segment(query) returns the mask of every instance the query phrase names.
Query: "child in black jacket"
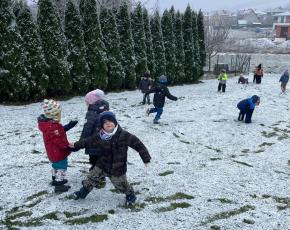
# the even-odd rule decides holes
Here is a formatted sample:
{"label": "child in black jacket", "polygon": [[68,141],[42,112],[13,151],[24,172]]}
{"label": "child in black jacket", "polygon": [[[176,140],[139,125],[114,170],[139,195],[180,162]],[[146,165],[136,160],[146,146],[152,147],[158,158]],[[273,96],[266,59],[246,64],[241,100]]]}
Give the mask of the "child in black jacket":
{"label": "child in black jacket", "polygon": [[[86,94],[85,99],[86,105],[87,103],[88,109],[86,115],[86,122],[84,125],[81,135],[80,140],[81,140],[93,135],[97,130],[99,127],[99,119],[100,113],[104,112],[105,111],[109,111],[109,103],[105,100],[104,99],[104,93],[101,89],[96,89]],[[91,166],[90,170],[94,167],[95,163],[102,153],[96,148],[86,148],[84,153],[89,155],[89,162]]]}
{"label": "child in black jacket", "polygon": [[127,169],[128,147],[135,149],[139,154],[144,164],[149,164],[151,157],[147,149],[143,143],[134,135],[122,129],[119,125],[115,116],[112,112],[106,111],[100,114],[100,124],[101,128],[100,131],[93,136],[86,138],[74,143],[70,143],[70,147],[78,150],[82,148],[91,147],[99,148],[102,153],[103,153],[97,161],[95,166],[89,173],[86,179],[82,181],[82,188],[73,194],[73,199],[84,199],[90,192],[95,187],[101,182],[101,177],[104,175],[108,176],[116,189],[126,194],[126,204],[132,204],[135,202],[136,198],[133,188],[129,183],[126,176]]}
{"label": "child in black jacket", "polygon": [[165,97],[170,98],[168,99],[176,101],[177,99],[178,98],[172,95],[171,95],[166,85],[165,85],[167,82],[167,78],[165,75],[161,75],[158,80],[158,81],[157,85],[152,87],[150,90],[145,93],[145,96],[151,94],[149,93],[154,93],[153,103],[154,107],[154,108],[147,109],[146,113],[148,117],[150,113],[155,113],[156,111],[156,115],[153,121],[154,124],[157,124],[163,112],[163,108],[165,103]]}

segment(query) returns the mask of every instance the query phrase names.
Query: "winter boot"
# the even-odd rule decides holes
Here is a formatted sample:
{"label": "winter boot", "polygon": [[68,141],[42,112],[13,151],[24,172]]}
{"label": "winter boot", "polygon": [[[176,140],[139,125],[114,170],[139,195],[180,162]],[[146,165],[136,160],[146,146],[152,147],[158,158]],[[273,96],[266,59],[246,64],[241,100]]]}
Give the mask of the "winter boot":
{"label": "winter boot", "polygon": [[62,181],[51,180],[53,181],[50,183],[52,186],[57,186],[66,184],[68,181],[67,179],[63,179]]}
{"label": "winter boot", "polygon": [[67,185],[62,184],[64,185],[59,185],[55,186],[55,193],[60,193],[67,192],[71,187]]}
{"label": "winter boot", "polygon": [[65,178],[65,174],[66,170],[55,170],[54,175],[56,176],[52,176],[52,180],[51,185],[54,186],[60,186],[65,184],[69,181],[67,179],[63,179]]}
{"label": "winter boot", "polygon": [[153,122],[154,124],[158,124],[159,123],[158,119],[154,119]]}
{"label": "winter boot", "polygon": [[89,190],[84,187],[83,186],[80,190],[74,193],[73,194],[73,199],[77,200],[80,199],[85,199],[86,197],[90,192]]}
{"label": "winter boot", "polygon": [[133,192],[131,193],[130,193],[126,195],[126,200],[125,204],[126,206],[130,206],[134,204],[136,200],[136,196]]}

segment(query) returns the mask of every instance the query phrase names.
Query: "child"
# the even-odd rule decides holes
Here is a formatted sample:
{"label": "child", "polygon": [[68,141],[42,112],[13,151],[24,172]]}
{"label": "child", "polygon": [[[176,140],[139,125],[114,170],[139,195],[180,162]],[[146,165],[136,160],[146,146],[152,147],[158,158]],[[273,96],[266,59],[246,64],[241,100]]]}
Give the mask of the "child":
{"label": "child", "polygon": [[171,95],[168,89],[165,84],[167,83],[167,77],[163,75],[162,74],[159,78],[157,85],[152,87],[150,90],[145,93],[145,96],[149,95],[149,94],[154,92],[153,104],[155,108],[147,109],[146,113],[148,117],[150,113],[157,113],[153,121],[154,124],[157,124],[163,112],[163,108],[165,103],[165,97],[170,98],[168,99],[176,101],[177,99],[178,98],[172,95]]}
{"label": "child", "polygon": [[285,70],[285,71],[281,77],[279,81],[280,83],[281,81],[281,90],[282,90],[281,94],[286,93],[286,86],[289,80],[289,75],[288,70]]}
{"label": "child", "polygon": [[66,134],[66,130],[67,131],[74,127],[77,123],[77,121],[72,121],[63,127],[60,123],[61,117],[61,109],[59,103],[51,99],[49,100],[45,99],[43,102],[43,106],[44,114],[41,114],[38,118],[38,126],[40,130],[43,134],[43,138],[47,154],[49,159],[52,164],[52,180],[51,184],[55,187],[55,192],[66,192],[71,187],[64,184],[68,182],[65,178],[65,174],[67,169],[68,163],[67,158],[70,153],[68,149],[69,145]]}
{"label": "child", "polygon": [[70,146],[77,150],[83,148],[92,147],[99,148],[103,154],[97,161],[94,168],[89,173],[86,179],[82,181],[83,188],[73,194],[73,199],[83,199],[88,195],[90,191],[100,183],[100,179],[103,174],[109,177],[115,188],[126,194],[126,204],[132,204],[135,202],[136,198],[133,188],[128,182],[126,177],[127,165],[127,155],[128,147],[135,149],[139,154],[145,164],[149,163],[151,158],[148,151],[142,142],[135,136],[124,130],[119,126],[115,116],[112,112],[106,111],[100,114],[100,123],[101,129],[96,135],[71,144]]}
{"label": "child", "polygon": [[143,99],[142,104],[145,104],[147,99],[147,104],[150,104],[150,97],[148,93],[145,97],[145,94],[149,89],[151,85],[150,74],[150,72],[148,71],[146,71],[143,78],[140,82],[139,84],[139,88],[141,91],[143,95]]}
{"label": "child", "polygon": [[248,84],[248,78],[246,78],[242,75],[244,74],[240,74],[240,76],[238,80],[238,84],[241,84],[239,83],[244,84]]}
{"label": "child", "polygon": [[[99,89],[90,92],[86,94],[85,99],[86,105],[87,103],[88,109],[86,115],[86,122],[84,125],[81,135],[80,140],[88,137],[93,135],[97,130],[98,127],[99,129],[99,114],[105,111],[109,111],[109,103],[103,99],[104,95],[103,91]],[[102,154],[98,148],[86,148],[84,153],[89,155],[89,162],[91,166],[90,170],[94,167],[95,163],[100,156]]]}
{"label": "child", "polygon": [[222,93],[223,92],[225,92],[226,86],[226,82],[228,78],[228,77],[225,70],[223,69],[222,68],[220,75],[218,77],[219,83],[218,88],[218,92],[220,92],[222,88]]}
{"label": "child", "polygon": [[238,118],[239,121],[243,121],[244,119],[244,117],[246,114],[245,123],[251,123],[251,119],[253,112],[255,108],[256,105],[257,107],[260,103],[260,99],[257,95],[253,95],[251,98],[245,99],[241,101],[237,104],[238,109],[240,110]]}
{"label": "child", "polygon": [[261,84],[261,80],[263,76],[263,71],[262,64],[259,64],[255,69],[254,74],[253,83],[260,84]]}

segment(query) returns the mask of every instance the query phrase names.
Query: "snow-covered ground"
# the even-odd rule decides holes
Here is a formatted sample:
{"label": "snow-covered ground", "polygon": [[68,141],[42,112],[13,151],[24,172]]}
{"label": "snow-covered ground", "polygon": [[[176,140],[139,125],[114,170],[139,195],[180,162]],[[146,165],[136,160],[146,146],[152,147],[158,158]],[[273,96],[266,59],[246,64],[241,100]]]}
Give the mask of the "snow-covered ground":
{"label": "snow-covered ground", "polygon": [[[153,116],[145,117],[145,107],[140,105],[141,93],[137,91],[107,94],[107,98],[122,127],[138,136],[148,148],[153,160],[146,168],[137,153],[129,150],[128,178],[137,193],[137,205],[131,209],[124,208],[124,195],[116,193],[108,179],[106,188],[92,191],[85,200],[75,201],[67,198],[68,194],[79,189],[89,167],[88,158],[82,151],[72,153],[69,159],[68,179],[72,187],[69,193],[55,195],[50,184],[50,166],[45,153],[41,135],[37,130],[36,118],[41,112],[41,104],[37,103],[24,106],[0,106],[0,116],[2,120],[0,130],[0,187],[0,213],[1,219],[0,228],[13,227],[44,229],[147,229],[158,229],[162,230],[175,229],[289,229],[290,193],[289,185],[290,175],[289,161],[290,131],[289,95],[279,96],[280,88],[278,82],[280,75],[265,75],[259,87],[251,84],[246,87],[237,84],[237,77],[228,80],[226,94],[217,93],[217,80],[206,80],[200,84],[171,87],[170,91],[180,99],[176,102],[167,100],[160,124],[152,125]],[[70,100],[61,102],[63,110],[63,124],[74,118],[79,118],[79,124],[68,133],[69,141],[78,141],[84,121],[86,110],[83,97],[77,97]],[[261,96],[261,105],[254,110],[252,125],[237,122],[238,111],[236,105],[239,101],[254,94]]]}

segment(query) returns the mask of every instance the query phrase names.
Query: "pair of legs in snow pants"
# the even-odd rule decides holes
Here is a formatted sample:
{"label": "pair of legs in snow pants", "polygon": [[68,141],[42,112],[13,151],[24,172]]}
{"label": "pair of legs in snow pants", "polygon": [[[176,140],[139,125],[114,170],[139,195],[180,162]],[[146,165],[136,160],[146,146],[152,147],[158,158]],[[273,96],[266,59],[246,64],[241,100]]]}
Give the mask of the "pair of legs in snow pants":
{"label": "pair of legs in snow pants", "polygon": [[68,181],[66,178],[65,180],[67,168],[68,166],[68,161],[66,157],[65,159],[57,162],[52,163],[52,180],[51,185],[55,186],[55,192],[66,192],[71,187],[66,185],[65,185]]}
{"label": "pair of legs in snow pants", "polygon": [[155,117],[153,121],[154,123],[158,123],[158,121],[160,118],[163,112],[163,106],[162,108],[154,107],[155,108],[151,108],[147,110],[147,115],[149,116],[150,113],[155,113],[156,111],[156,113]]}
{"label": "pair of legs in snow pants", "polygon": [[238,118],[238,121],[243,121],[246,114],[245,123],[251,123],[251,118],[254,110],[253,109],[249,109],[246,111],[240,110]]}
{"label": "pair of legs in snow pants", "polygon": [[281,89],[282,93],[285,93],[286,92],[286,88],[287,82],[281,82]]}
{"label": "pair of legs in snow pants", "polygon": [[226,84],[224,83],[219,83],[218,87],[218,91],[219,93],[222,89],[222,92],[225,92],[226,86]]}
{"label": "pair of legs in snow pants", "polygon": [[256,75],[254,75],[253,82],[257,84],[261,84],[261,82],[262,76]]}
{"label": "pair of legs in snow pants", "polygon": [[96,166],[95,166],[89,173],[86,179],[82,181],[82,183],[83,187],[78,191],[74,193],[74,199],[84,199],[94,187],[100,187],[100,183],[103,183],[102,179],[104,175],[108,176],[115,188],[121,192],[126,194],[126,202],[130,203],[134,203],[136,199],[133,188],[129,183],[127,180],[126,174],[119,176],[114,176],[106,174],[102,169]]}
{"label": "pair of legs in snow pants", "polygon": [[143,94],[143,99],[142,104],[146,104],[146,100],[148,105],[149,103],[150,105],[150,96],[148,93],[146,97],[144,92]]}

